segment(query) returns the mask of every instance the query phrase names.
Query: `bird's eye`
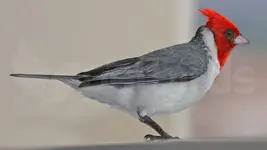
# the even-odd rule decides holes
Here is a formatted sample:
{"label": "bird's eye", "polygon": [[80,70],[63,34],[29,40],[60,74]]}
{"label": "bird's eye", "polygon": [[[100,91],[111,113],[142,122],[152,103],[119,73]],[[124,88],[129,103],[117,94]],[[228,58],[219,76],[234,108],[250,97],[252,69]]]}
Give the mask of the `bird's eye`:
{"label": "bird's eye", "polygon": [[226,30],[225,32],[226,36],[230,39],[230,38],[234,38],[234,32],[233,31],[229,29],[230,30]]}

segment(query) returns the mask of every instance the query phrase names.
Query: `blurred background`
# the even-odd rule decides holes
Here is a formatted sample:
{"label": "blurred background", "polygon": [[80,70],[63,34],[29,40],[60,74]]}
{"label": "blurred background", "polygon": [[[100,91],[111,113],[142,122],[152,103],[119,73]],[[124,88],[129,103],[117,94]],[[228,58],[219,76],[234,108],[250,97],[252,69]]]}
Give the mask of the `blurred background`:
{"label": "blurred background", "polygon": [[0,25],[1,71],[0,78],[2,91],[0,96],[0,146],[47,146],[120,143],[133,142],[142,142],[145,134],[155,132],[137,120],[113,108],[85,98],[60,82],[52,81],[17,79],[9,77],[9,73],[20,73],[75,74],[79,72],[88,70],[106,63],[127,57],[137,56],[153,50],[188,41],[193,35],[197,27],[205,23],[205,18],[197,10],[202,7],[210,7],[230,18],[240,27],[242,33],[251,40],[251,44],[234,49],[232,56],[220,75],[212,89],[202,101],[181,113],[155,117],[156,121],[170,133],[187,139],[205,137],[258,137],[267,135],[267,125],[266,116],[267,112],[266,88],[267,79],[266,74],[266,52],[265,48],[267,19],[265,7],[267,3],[263,0],[246,1],[242,0],[226,0],[222,1],[216,0],[92,0],[25,0],[21,1],[15,0],[0,0]]}

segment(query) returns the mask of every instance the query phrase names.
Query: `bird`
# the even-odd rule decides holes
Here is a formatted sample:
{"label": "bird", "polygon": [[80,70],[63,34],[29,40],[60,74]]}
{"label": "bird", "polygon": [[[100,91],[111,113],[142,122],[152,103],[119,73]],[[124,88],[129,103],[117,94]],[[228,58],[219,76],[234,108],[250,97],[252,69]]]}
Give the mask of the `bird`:
{"label": "bird", "polygon": [[246,37],[242,35],[238,27],[229,19],[218,12],[210,8],[202,8],[198,10],[207,18],[206,23],[198,27],[194,35],[187,42],[170,46],[152,51],[139,56],[129,57],[105,64],[99,66],[88,71],[84,71],[73,75],[26,74],[9,74],[13,77],[27,78],[46,79],[61,81],[77,91],[84,96],[88,98],[110,106],[134,117],[144,124],[155,130],[159,135],[146,134],[143,139],[150,140],[161,140],[180,139],[180,137],[173,136],[165,131],[162,127],[153,120],[152,117],[158,115],[176,113],[181,111],[201,100],[206,93],[210,90],[214,82],[224,67],[234,47],[243,44],[249,44],[250,42]]}

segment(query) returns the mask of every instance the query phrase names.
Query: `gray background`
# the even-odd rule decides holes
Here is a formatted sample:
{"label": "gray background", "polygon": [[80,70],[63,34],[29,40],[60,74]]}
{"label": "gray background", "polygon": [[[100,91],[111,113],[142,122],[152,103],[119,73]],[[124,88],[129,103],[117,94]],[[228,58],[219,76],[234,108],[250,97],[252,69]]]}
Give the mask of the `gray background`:
{"label": "gray background", "polygon": [[[192,129],[195,131],[192,131],[193,136],[201,137],[206,136],[212,137],[216,136],[221,137],[225,136],[250,137],[257,137],[261,136],[266,137],[267,133],[267,122],[265,118],[267,111],[266,107],[267,102],[266,97],[267,70],[266,68],[267,62],[266,58],[267,54],[266,43],[267,23],[266,6],[267,2],[263,0],[257,0],[253,1],[245,0],[226,0],[222,1],[206,0],[200,0],[199,3],[200,7],[210,7],[224,14],[236,23],[239,27],[242,33],[250,39],[251,43],[249,46],[240,46],[234,49],[230,60],[222,72],[212,89],[205,98],[206,99],[198,104],[192,111]],[[199,18],[199,22],[203,22],[204,18]]]}

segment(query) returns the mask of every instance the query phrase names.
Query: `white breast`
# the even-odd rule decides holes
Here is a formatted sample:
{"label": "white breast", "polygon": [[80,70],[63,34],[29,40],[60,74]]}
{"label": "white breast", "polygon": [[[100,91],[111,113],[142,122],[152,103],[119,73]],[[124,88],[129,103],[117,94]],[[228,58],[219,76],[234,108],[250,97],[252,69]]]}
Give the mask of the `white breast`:
{"label": "white breast", "polygon": [[171,113],[180,111],[186,108],[201,99],[211,87],[215,79],[219,72],[218,66],[215,62],[210,62],[208,71],[197,79],[187,82],[182,82],[161,84],[151,85],[138,86],[135,91],[136,95],[134,95],[135,99],[132,99],[133,102],[131,106],[135,105],[135,108],[142,108],[143,112],[151,116],[158,114]]}

